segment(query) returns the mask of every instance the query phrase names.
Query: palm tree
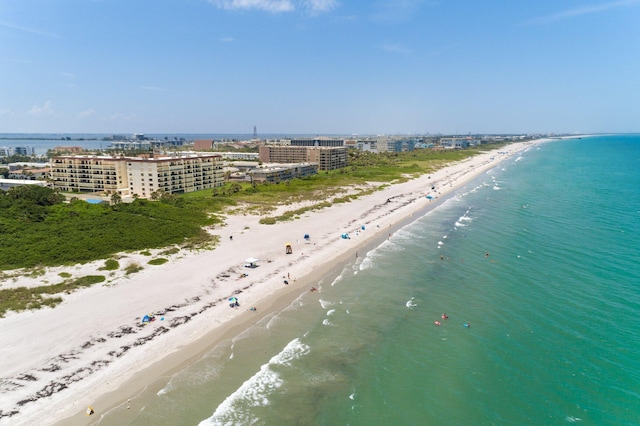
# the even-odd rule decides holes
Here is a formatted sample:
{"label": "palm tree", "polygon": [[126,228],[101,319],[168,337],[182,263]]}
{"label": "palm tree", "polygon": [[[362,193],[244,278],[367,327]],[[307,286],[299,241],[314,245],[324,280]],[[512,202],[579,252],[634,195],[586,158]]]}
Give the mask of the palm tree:
{"label": "palm tree", "polygon": [[115,192],[111,195],[111,204],[112,206],[116,206],[122,202],[122,198],[121,195]]}

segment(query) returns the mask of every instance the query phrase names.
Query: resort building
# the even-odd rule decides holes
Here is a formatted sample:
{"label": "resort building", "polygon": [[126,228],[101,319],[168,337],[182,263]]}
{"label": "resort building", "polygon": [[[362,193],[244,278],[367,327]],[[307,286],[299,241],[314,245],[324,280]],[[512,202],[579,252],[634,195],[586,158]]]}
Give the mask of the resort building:
{"label": "resort building", "polygon": [[291,139],[290,144],[292,146],[317,147],[342,147],[346,145],[344,139],[335,139],[324,137],[316,137],[318,138],[296,139]]}
{"label": "resort building", "polygon": [[264,163],[317,163],[319,169],[324,171],[338,169],[347,166],[347,147],[316,147],[294,146],[262,146],[259,148],[260,160]]}
{"label": "resort building", "polygon": [[213,149],[215,142],[211,139],[207,139],[205,140],[194,140],[193,145],[193,149],[196,151],[204,151]]}
{"label": "resort building", "polygon": [[222,158],[235,161],[259,161],[259,153],[255,152],[217,152]]}
{"label": "resort building", "polygon": [[300,178],[317,174],[318,170],[318,165],[314,163],[304,163],[302,164],[289,164],[265,166],[253,169],[247,173],[249,175],[252,182],[265,182],[275,183],[296,178]]}
{"label": "resort building", "polygon": [[446,149],[464,149],[469,147],[469,141],[465,138],[447,137],[445,138],[441,138],[439,142],[442,147]]}
{"label": "resort building", "polygon": [[0,190],[6,191],[13,187],[29,185],[34,185],[43,187],[48,185],[46,181],[31,180],[11,179],[0,179]]}
{"label": "resort building", "polygon": [[69,156],[54,156],[51,161],[51,178],[55,187],[68,192],[117,193],[123,196],[137,196],[147,198],[157,191],[163,191],[169,193],[185,193],[224,185],[224,178],[219,155],[211,154],[192,155],[153,157]]}
{"label": "resort building", "polygon": [[52,151],[56,153],[65,154],[76,154],[84,152],[84,148],[80,146],[55,146]]}
{"label": "resort building", "polygon": [[8,174],[8,179],[36,180],[41,180],[45,179],[49,176],[50,172],[50,168],[46,167],[37,167],[33,168],[25,168],[13,171]]}

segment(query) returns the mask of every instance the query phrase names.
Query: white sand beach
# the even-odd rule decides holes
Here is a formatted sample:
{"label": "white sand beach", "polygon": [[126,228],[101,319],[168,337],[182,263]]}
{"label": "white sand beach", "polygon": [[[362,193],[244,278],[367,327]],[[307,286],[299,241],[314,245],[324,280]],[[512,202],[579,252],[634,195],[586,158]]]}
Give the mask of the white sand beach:
{"label": "white sand beach", "polygon": [[[345,263],[364,253],[365,248],[390,236],[399,226],[440,203],[457,188],[509,158],[545,140],[517,143],[458,162],[429,175],[392,185],[356,200],[307,213],[292,221],[273,225],[260,225],[259,216],[237,215],[227,217],[225,225],[212,231],[221,237],[215,250],[169,256],[170,261],[158,266],[146,265],[149,260],[160,255],[121,254],[119,272],[98,271],[105,261],[71,267],[50,268],[44,276],[4,279],[0,288],[61,283],[60,272],[69,272],[72,276],[105,275],[107,282],[63,296],[65,300],[55,308],[8,314],[0,322],[0,424],[92,424],[113,407],[124,404],[157,376],[170,374],[222,340],[229,331],[246,328],[268,312],[281,309],[286,301],[310,289],[317,278],[340,262]],[[136,274],[125,275],[122,269],[133,261],[145,268]],[[256,268],[245,268],[245,258],[259,258]],[[155,320],[143,326],[140,321],[145,314],[155,314]],[[237,297],[241,306],[233,308],[229,306],[228,297]],[[285,243],[292,243],[293,254],[285,254]],[[90,416],[85,415],[88,405],[96,411]],[[280,211],[293,210],[298,206],[283,206]],[[350,239],[341,238],[342,233],[349,233]]]}

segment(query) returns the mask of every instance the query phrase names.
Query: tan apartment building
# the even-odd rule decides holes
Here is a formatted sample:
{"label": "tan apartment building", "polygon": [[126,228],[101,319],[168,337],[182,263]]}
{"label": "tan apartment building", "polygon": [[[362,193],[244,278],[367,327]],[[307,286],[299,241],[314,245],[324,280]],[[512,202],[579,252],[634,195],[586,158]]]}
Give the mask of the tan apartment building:
{"label": "tan apartment building", "polygon": [[211,154],[187,155],[168,157],[128,157],[94,156],[56,156],[52,158],[50,176],[55,187],[68,192],[118,193],[123,196],[131,196],[135,194],[143,198],[149,198],[153,192],[160,190],[169,193],[183,193],[216,187],[224,185],[224,178],[219,155]]}
{"label": "tan apartment building", "polygon": [[306,161],[317,163],[319,170],[324,170],[324,171],[337,169],[345,167],[348,165],[348,148],[344,147],[315,147],[307,149],[308,160]]}
{"label": "tan apartment building", "polygon": [[294,146],[269,146],[263,146],[259,147],[260,159],[263,163],[317,163],[319,170],[331,170],[341,168],[347,166],[347,147],[316,147]]}
{"label": "tan apartment building", "polygon": [[72,155],[68,156],[52,156],[50,176],[55,187],[67,192],[84,192],[103,193],[107,192],[118,193],[122,195],[129,195],[128,184],[126,177],[126,164],[119,158],[108,156],[93,156]]}

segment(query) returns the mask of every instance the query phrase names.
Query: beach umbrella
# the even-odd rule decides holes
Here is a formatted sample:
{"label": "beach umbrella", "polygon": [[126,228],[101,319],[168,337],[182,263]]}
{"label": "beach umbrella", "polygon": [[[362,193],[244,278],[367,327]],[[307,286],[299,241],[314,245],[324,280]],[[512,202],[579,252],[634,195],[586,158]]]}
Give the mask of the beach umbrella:
{"label": "beach umbrella", "polygon": [[257,258],[252,257],[244,260],[246,261],[244,262],[251,264],[258,262],[260,260]]}
{"label": "beach umbrella", "polygon": [[427,199],[431,199],[434,198],[430,195],[427,195],[426,197]]}
{"label": "beach umbrella", "polygon": [[236,302],[238,299],[235,297],[230,297],[228,300],[231,302]]}

